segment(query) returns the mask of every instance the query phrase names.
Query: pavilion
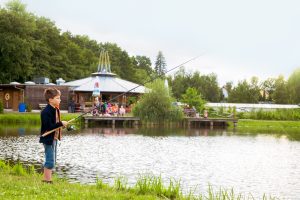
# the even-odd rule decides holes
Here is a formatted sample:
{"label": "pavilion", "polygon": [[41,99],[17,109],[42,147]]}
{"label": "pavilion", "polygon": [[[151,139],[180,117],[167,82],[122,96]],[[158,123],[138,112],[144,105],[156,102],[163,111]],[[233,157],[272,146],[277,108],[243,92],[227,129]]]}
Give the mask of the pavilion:
{"label": "pavilion", "polygon": [[89,105],[93,102],[93,98],[92,94],[97,81],[99,83],[100,95],[100,101],[109,101],[112,103],[116,103],[120,105],[126,105],[127,103],[128,97],[134,96],[135,97],[145,92],[145,87],[129,81],[120,78],[115,74],[111,72],[109,57],[107,52],[102,51],[100,55],[99,61],[98,68],[97,72],[92,73],[90,77],[68,82],[62,84],[60,85],[69,86],[70,96],[77,104]]}

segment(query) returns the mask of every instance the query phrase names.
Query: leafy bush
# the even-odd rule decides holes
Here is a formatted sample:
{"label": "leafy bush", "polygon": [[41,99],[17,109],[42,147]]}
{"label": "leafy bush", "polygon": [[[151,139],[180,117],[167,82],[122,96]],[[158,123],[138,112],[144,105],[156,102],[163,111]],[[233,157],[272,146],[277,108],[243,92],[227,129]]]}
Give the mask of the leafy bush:
{"label": "leafy bush", "polygon": [[205,100],[202,99],[202,95],[194,88],[189,87],[186,91],[185,94],[182,95],[182,102],[187,104],[191,107],[195,107],[196,110],[201,113],[204,110],[205,102],[206,104]]}
{"label": "leafy bush", "polygon": [[133,115],[139,117],[143,120],[152,122],[161,123],[168,121],[175,121],[179,120],[183,118],[183,113],[180,108],[172,105],[171,103],[175,101],[170,91],[164,86],[164,82],[161,80],[157,80],[152,83],[145,86],[149,88],[148,92],[144,94],[136,104],[133,110]]}
{"label": "leafy bush", "polygon": [[129,97],[128,96],[127,102],[129,105],[134,104],[137,102],[137,97],[133,96]]}

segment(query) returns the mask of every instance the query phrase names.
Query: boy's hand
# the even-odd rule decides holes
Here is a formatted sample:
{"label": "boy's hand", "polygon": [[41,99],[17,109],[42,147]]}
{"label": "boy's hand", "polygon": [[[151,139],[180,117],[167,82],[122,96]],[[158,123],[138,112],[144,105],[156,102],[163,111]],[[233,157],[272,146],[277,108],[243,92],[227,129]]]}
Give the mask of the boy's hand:
{"label": "boy's hand", "polygon": [[65,127],[69,124],[68,123],[67,121],[62,121],[63,126]]}

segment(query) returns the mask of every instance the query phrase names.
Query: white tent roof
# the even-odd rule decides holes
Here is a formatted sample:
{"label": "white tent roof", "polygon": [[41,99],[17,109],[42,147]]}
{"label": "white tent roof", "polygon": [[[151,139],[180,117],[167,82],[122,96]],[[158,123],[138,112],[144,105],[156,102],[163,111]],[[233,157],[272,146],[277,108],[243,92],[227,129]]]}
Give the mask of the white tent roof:
{"label": "white tent roof", "polygon": [[65,85],[70,86],[74,88],[73,90],[76,91],[80,91],[93,92],[96,79],[96,77],[98,77],[100,88],[100,92],[116,92],[121,93],[126,92],[136,87],[138,87],[137,88],[129,92],[134,93],[145,93],[145,87],[129,81],[118,78],[117,78],[115,74],[111,73],[93,73],[93,76],[82,79],[64,83],[64,84],[61,85]]}

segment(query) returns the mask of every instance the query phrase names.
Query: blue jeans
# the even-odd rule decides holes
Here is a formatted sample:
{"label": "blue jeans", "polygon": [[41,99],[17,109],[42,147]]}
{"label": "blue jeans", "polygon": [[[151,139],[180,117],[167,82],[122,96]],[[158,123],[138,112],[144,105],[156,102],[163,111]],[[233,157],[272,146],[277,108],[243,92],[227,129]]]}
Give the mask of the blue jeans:
{"label": "blue jeans", "polygon": [[45,154],[45,160],[44,167],[48,169],[53,169],[55,166],[56,162],[57,146],[57,142],[58,141],[54,140],[52,145],[48,145],[44,144]]}

